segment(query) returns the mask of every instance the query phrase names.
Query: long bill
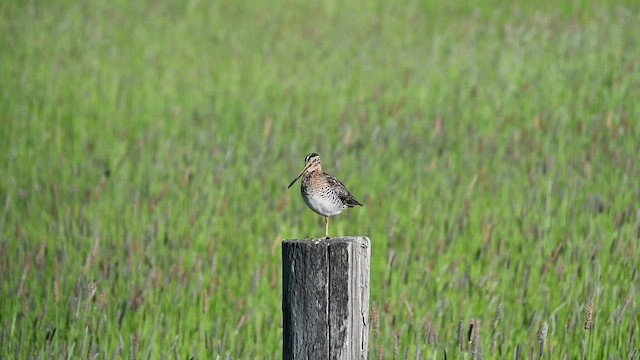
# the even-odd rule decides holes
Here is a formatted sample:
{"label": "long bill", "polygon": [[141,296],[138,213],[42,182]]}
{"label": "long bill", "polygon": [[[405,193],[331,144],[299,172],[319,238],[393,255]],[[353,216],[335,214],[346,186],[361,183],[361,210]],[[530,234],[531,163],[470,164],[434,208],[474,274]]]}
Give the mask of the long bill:
{"label": "long bill", "polygon": [[296,181],[302,176],[309,166],[309,164],[306,164],[305,166],[295,179],[288,185],[287,189],[288,189],[292,186],[293,186]]}

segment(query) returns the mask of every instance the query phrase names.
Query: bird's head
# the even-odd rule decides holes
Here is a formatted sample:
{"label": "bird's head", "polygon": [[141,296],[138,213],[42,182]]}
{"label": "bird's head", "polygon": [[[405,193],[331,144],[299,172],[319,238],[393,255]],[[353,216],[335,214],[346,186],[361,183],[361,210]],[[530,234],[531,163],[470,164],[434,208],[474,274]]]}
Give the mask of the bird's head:
{"label": "bird's head", "polygon": [[322,171],[321,165],[321,161],[320,156],[316,153],[309,153],[305,158],[305,166],[296,178],[289,184],[288,188],[290,188],[303,174],[312,172],[318,170]]}

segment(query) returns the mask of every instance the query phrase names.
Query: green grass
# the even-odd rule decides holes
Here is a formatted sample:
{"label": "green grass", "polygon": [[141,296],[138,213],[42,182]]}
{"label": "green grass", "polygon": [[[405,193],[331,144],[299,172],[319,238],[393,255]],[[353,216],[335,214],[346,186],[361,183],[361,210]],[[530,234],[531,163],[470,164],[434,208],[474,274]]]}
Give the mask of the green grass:
{"label": "green grass", "polygon": [[[343,180],[365,207],[347,211],[331,222],[333,234],[368,235],[372,241],[371,301],[372,305],[371,358],[469,359],[480,346],[485,358],[538,358],[540,330],[546,322],[545,358],[626,359],[639,346],[640,231],[640,7],[634,2],[474,2],[295,1],[249,2],[159,1],[5,1],[0,4],[0,335],[2,358],[275,358],[282,357],[280,240],[324,235],[322,221],[304,206],[297,189],[285,190],[309,151],[322,154],[325,170]],[[469,323],[479,322],[478,344],[467,343]],[[591,330],[583,328],[589,299],[594,300]]]}

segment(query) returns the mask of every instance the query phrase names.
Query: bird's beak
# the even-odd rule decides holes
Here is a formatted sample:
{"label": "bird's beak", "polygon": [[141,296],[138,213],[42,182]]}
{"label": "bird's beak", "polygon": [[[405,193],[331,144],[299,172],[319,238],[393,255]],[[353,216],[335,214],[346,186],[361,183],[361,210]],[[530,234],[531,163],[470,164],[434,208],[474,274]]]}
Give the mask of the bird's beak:
{"label": "bird's beak", "polygon": [[309,167],[312,164],[310,163],[309,163],[305,165],[305,166],[295,179],[288,185],[287,189],[288,189],[292,186],[293,186],[296,181],[300,178]]}

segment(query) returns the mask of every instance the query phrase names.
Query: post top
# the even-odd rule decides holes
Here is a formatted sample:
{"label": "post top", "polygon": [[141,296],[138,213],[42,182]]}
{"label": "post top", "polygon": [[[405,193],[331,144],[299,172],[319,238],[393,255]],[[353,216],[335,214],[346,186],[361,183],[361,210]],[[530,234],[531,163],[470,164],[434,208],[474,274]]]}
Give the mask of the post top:
{"label": "post top", "polygon": [[345,236],[341,237],[335,237],[327,239],[325,238],[317,238],[295,239],[289,239],[282,242],[283,245],[288,244],[301,244],[326,246],[337,243],[346,243],[355,242],[367,247],[369,246],[370,242],[369,238],[365,236]]}

